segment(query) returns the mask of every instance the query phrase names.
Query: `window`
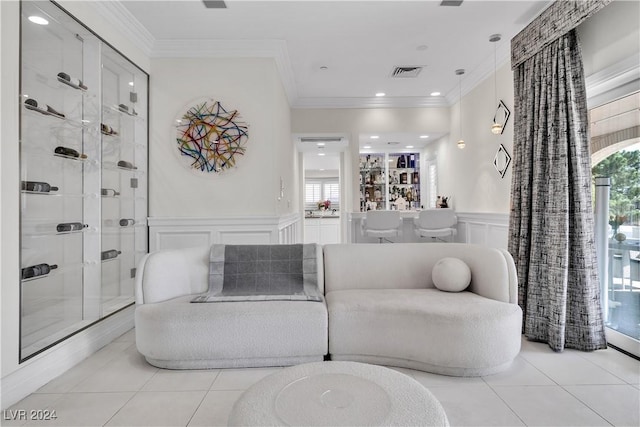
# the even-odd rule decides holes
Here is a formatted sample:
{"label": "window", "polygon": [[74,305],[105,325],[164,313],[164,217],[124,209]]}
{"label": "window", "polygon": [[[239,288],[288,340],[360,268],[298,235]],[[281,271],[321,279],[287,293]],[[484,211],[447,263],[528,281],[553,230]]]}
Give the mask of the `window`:
{"label": "window", "polygon": [[340,200],[339,182],[328,182],[324,183],[323,190],[323,200],[330,200],[332,209],[338,209]]}
{"label": "window", "polygon": [[305,210],[317,210],[319,201],[329,200],[331,203],[331,209],[339,209],[340,199],[340,188],[339,181],[334,178],[329,179],[320,179],[306,180],[305,185]]}

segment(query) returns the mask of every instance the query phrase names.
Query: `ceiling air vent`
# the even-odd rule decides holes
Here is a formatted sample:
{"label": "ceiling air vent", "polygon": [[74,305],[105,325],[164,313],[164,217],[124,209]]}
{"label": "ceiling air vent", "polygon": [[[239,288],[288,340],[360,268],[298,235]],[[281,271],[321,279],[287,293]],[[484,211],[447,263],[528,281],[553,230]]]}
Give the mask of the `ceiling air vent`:
{"label": "ceiling air vent", "polygon": [[440,4],[440,6],[460,6],[463,1],[464,0],[442,0]]}
{"label": "ceiling air vent", "polygon": [[340,137],[301,137],[300,140],[301,142],[305,143],[332,142],[341,142],[342,138]]}
{"label": "ceiling air vent", "polygon": [[221,9],[227,8],[225,1],[221,0],[202,0],[206,8]]}
{"label": "ceiling air vent", "polygon": [[424,67],[420,66],[400,66],[394,68],[391,74],[391,78],[413,78],[417,77]]}

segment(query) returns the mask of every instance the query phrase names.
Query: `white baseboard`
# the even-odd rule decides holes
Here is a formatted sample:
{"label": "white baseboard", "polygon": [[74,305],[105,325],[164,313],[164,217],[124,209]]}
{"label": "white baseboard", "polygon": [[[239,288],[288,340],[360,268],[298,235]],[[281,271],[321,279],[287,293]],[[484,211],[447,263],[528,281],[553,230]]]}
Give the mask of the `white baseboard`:
{"label": "white baseboard", "polygon": [[0,404],[2,409],[8,408],[77,364],[134,327],[134,306],[131,306],[99,322],[48,350],[23,363],[19,368],[1,379],[0,386]]}

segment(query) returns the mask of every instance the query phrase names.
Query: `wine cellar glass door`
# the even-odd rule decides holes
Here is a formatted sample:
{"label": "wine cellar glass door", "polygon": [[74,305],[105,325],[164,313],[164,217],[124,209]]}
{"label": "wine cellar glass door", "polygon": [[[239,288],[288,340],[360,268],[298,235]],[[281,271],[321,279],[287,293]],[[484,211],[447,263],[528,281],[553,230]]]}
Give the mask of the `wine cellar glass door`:
{"label": "wine cellar glass door", "polygon": [[102,313],[107,315],[133,302],[134,281],[137,264],[143,254],[147,252],[146,213],[146,136],[147,132],[146,121],[147,76],[109,47],[104,47],[102,54],[102,119],[101,126],[102,148],[102,243],[101,254],[102,276]]}
{"label": "wine cellar glass door", "polygon": [[[125,182],[129,184],[146,169],[147,149],[146,109],[148,76],[114,51],[90,31],[53,3],[40,1],[21,1],[20,169],[20,362],[28,359],[121,308],[133,303],[133,275],[141,253],[146,252],[146,180],[139,180],[135,189],[123,186],[124,174],[107,175],[115,154],[142,166],[139,171],[132,171]],[[142,102],[135,105],[138,116],[127,122],[114,122],[114,128],[127,138],[126,148],[115,150],[116,144],[106,144],[102,125],[107,119],[104,106],[115,89],[106,83],[110,79],[101,72],[102,64],[109,61],[122,63],[134,72],[122,77],[127,87],[133,82]],[[117,249],[117,272],[103,261],[105,250]],[[113,204],[104,194],[104,187],[117,189],[127,195]],[[134,219],[127,227],[113,227],[121,218]]]}

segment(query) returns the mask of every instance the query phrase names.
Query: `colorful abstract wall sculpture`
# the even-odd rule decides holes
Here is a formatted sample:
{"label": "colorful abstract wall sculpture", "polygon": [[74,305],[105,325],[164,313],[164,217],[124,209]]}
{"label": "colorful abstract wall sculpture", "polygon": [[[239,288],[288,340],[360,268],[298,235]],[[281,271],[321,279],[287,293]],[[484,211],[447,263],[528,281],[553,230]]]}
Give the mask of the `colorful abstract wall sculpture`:
{"label": "colorful abstract wall sculpture", "polygon": [[235,167],[239,156],[245,153],[245,145],[248,139],[248,125],[242,121],[239,113],[235,110],[228,111],[218,101],[209,100],[198,103],[189,109],[186,113],[176,120],[177,133],[176,144],[182,158],[186,158],[191,169],[203,172],[220,172]]}

